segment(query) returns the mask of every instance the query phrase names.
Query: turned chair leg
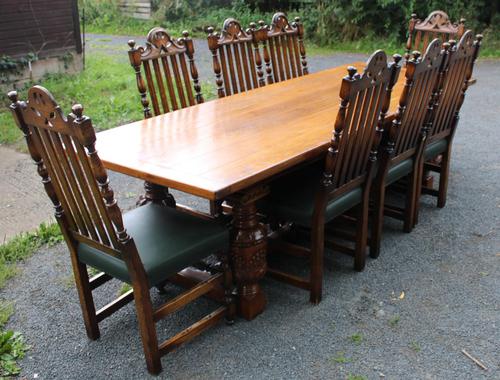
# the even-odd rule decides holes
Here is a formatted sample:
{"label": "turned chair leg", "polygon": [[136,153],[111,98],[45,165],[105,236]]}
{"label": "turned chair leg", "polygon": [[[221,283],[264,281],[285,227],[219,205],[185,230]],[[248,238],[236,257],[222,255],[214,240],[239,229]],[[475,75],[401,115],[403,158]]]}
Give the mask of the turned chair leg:
{"label": "turned chair leg", "polygon": [[93,297],[86,265],[80,262],[75,257],[73,268],[74,276],[78,293],[87,335],[90,340],[97,340],[100,336],[100,334]]}
{"label": "turned chair leg", "polygon": [[162,368],[155,324],[153,317],[153,308],[149,292],[146,286],[133,284],[134,298],[142,343],[148,371],[155,375],[161,372]]}
{"label": "turned chair leg", "polygon": [[447,193],[448,183],[450,164],[451,149],[449,147],[442,157],[441,163],[441,167],[439,183],[437,206],[438,208],[442,208],[445,206],[447,198]]}
{"label": "turned chair leg", "polygon": [[313,226],[311,230],[311,258],[310,281],[310,302],[314,304],[318,304],[322,298],[323,271],[324,241],[324,224]]}
{"label": "turned chair leg", "polygon": [[354,269],[359,272],[364,270],[366,261],[366,252],[368,229],[368,193],[367,195],[363,195],[364,199],[361,204],[357,206],[358,208],[356,226],[356,236],[354,258]]}
{"label": "turned chair leg", "polygon": [[371,228],[370,243],[370,257],[377,259],[380,253],[381,237],[382,233],[384,212],[385,190],[385,186],[383,185],[376,190],[373,199],[373,211]]}

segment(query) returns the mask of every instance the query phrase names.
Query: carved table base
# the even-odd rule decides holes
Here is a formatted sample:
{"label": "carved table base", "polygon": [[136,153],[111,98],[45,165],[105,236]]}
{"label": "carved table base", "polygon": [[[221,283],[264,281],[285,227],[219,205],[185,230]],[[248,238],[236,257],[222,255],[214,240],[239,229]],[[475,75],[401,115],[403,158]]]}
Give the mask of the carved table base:
{"label": "carved table base", "polygon": [[266,275],[267,265],[266,257],[267,251],[267,241],[266,228],[258,219],[256,201],[268,194],[268,188],[260,187],[232,195],[227,202],[232,206],[233,220],[231,254],[231,259],[234,278],[237,287],[238,303],[238,314],[248,320],[252,320],[264,310],[267,300],[258,282]]}
{"label": "carved table base", "polygon": [[146,181],[144,183],[145,194],[140,196],[136,204],[138,206],[142,206],[150,202],[163,205],[169,207],[176,207],[176,202],[172,194],[168,193],[168,189],[169,188]]}

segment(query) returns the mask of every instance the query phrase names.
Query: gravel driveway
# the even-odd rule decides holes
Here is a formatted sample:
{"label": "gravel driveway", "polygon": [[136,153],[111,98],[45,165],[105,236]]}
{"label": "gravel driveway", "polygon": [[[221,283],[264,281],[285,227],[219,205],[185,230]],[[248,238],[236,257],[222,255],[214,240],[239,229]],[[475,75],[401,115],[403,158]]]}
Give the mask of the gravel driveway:
{"label": "gravel driveway", "polygon": [[[437,210],[434,198],[424,197],[419,224],[411,234],[402,233],[400,222],[386,220],[380,259],[369,260],[363,273],[353,272],[351,260],[338,256],[328,255],[325,274],[324,301],[318,306],[309,305],[307,292],[267,279],[262,283],[269,301],[266,311],[252,322],[241,320],[231,327],[220,324],[162,359],[164,370],[158,378],[195,379],[345,379],[356,374],[371,379],[500,379],[500,194],[499,114],[500,61],[480,61],[474,75],[479,82],[468,91],[455,140],[447,207]],[[143,356],[133,304],[129,305],[102,323],[100,340],[92,342],[86,338],[66,247],[59,245],[50,249],[43,249],[20,266],[21,271],[2,292],[1,297],[15,300],[16,312],[7,327],[22,332],[32,347],[22,362],[23,377],[45,379],[148,379]],[[165,338],[213,308],[209,301],[202,300],[158,325],[160,337]],[[124,208],[130,207],[141,188],[141,183],[113,173],[110,178]],[[338,55],[310,58],[312,70],[356,60],[361,56]],[[119,291],[119,284],[111,283],[96,295],[100,306]],[[489,369],[481,369],[462,353],[462,348],[482,361]],[[205,202],[180,194],[179,200],[204,208]],[[205,74],[210,67],[200,63],[200,71]],[[164,298],[154,292],[156,303]],[[179,290],[171,287],[170,296]]]}

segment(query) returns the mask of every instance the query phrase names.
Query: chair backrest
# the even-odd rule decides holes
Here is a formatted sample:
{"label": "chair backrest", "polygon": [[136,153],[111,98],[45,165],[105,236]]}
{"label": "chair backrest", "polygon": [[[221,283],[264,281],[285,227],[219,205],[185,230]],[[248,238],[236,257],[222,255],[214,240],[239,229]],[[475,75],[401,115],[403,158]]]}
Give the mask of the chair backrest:
{"label": "chair backrest", "polygon": [[261,56],[258,47],[258,43],[254,36],[254,27],[244,31],[240,22],[232,18],[229,18],[224,21],[223,27],[220,33],[214,32],[213,26],[207,29],[208,34],[207,38],[209,48],[212,52],[213,66],[219,98],[247,91],[264,85]]}
{"label": "chair backrest", "polygon": [[446,67],[442,74],[444,78],[440,95],[437,103],[434,107],[434,111],[432,121],[432,125],[428,133],[430,140],[437,139],[447,136],[453,132],[458,122],[460,109],[464,101],[465,93],[468,88],[474,65],[478,55],[482,39],[482,35],[477,35],[475,41],[472,31],[468,30],[456,45],[455,41],[450,41],[451,46],[448,55]]}
{"label": "chair backrest", "polygon": [[343,78],[340,93],[341,102],[335,123],[335,127],[330,147],[327,154],[323,184],[339,188],[349,183],[360,184],[367,178],[368,164],[376,160],[377,150],[383,131],[384,120],[389,107],[392,88],[396,82],[400,71],[399,63],[402,57],[394,54],[394,61],[388,65],[385,51],[379,50],[370,56],[361,76],[353,66],[347,67],[348,75]]}
{"label": "chair backrest", "polygon": [[446,62],[446,57],[449,47],[449,43],[442,44],[439,39],[434,39],[428,46],[423,56],[417,51],[413,52],[413,56],[406,64],[405,82],[396,113],[391,125],[387,132],[387,145],[394,153],[394,159],[403,158],[415,151],[421,139],[425,125],[428,121],[438,94],[439,75]]}
{"label": "chair backrest", "polygon": [[407,62],[410,58],[411,52],[416,50],[422,52],[426,51],[429,43],[435,38],[439,38],[444,42],[453,39],[460,39],[465,31],[465,19],[462,18],[457,24],[453,24],[446,13],[440,10],[432,11],[425,20],[418,19],[416,14],[412,14],[409,22],[408,37],[406,47],[405,59]]}
{"label": "chair backrest", "polygon": [[74,105],[70,114],[66,117],[49,92],[44,87],[34,86],[28,90],[28,101],[20,102],[15,91],[8,94],[12,103],[10,107],[17,124],[24,134],[30,154],[35,163],[45,189],[55,208],[55,214],[67,242],[76,241],[90,245],[121,259],[120,251],[130,239],[123,224],[121,211],[116,202],[113,191],[110,187],[108,177],[95,148],[96,136],[90,119],[83,115],[82,105]]}
{"label": "chair backrest", "polygon": [[[183,37],[175,40],[162,27],[155,27],[148,32],[146,47],[136,46],[134,39],[128,42],[130,49],[128,53],[131,64],[135,71],[138,90],[140,94],[145,118],[153,117],[149,106],[151,101],[154,115],[158,115],[204,102],[198,77],[198,72],[194,60],[194,49],[193,42],[187,31],[183,32]],[[146,84],[143,78],[143,71],[146,78]]]}
{"label": "chair backrest", "polygon": [[266,33],[259,34],[260,40],[263,46],[263,51],[264,61],[266,65],[267,79],[268,83],[273,83],[282,81],[308,74],[308,70],[304,42],[304,27],[297,16],[294,22],[290,24],[285,13],[279,12],[273,15],[271,26],[265,27]]}

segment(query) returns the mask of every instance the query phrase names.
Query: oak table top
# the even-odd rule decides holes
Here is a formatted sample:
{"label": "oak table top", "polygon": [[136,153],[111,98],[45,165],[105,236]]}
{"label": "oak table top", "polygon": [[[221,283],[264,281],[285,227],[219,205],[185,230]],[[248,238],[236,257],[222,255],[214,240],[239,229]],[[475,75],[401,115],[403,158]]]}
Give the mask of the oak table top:
{"label": "oak table top", "polygon": [[[233,193],[256,184],[300,163],[320,155],[328,147],[339,105],[339,90],[348,64],[290,80],[266,86],[244,93],[215,100],[98,133],[97,138],[97,148],[104,165],[109,169],[212,200],[221,199]],[[393,91],[390,110],[395,110],[403,87],[404,68]],[[365,65],[362,61],[352,64],[362,72]]]}

